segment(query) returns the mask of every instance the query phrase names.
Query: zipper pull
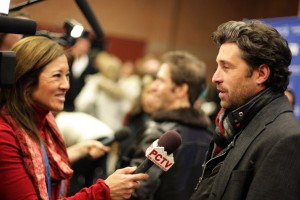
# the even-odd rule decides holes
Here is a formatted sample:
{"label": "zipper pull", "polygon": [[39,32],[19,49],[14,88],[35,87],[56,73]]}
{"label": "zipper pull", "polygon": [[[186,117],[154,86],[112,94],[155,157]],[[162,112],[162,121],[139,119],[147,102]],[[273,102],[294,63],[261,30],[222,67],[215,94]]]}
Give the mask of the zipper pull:
{"label": "zipper pull", "polygon": [[202,175],[199,179],[199,180],[194,190],[196,191],[200,185],[200,184],[202,181],[203,178]]}

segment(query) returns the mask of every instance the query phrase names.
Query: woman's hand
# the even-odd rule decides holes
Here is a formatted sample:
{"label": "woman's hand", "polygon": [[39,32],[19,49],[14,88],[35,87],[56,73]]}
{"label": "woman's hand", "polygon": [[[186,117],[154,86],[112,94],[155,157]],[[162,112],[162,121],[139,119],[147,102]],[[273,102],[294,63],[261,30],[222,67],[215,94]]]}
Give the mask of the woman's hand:
{"label": "woman's hand", "polygon": [[110,195],[112,200],[120,200],[129,199],[135,188],[138,188],[140,185],[139,181],[148,179],[148,175],[143,173],[137,174],[132,174],[136,169],[136,167],[125,167],[127,168],[118,169],[105,180],[105,183],[109,186],[110,190]]}
{"label": "woman's hand", "polygon": [[77,161],[87,155],[89,155],[92,159],[96,159],[102,156],[110,150],[110,148],[106,146],[105,146],[100,142],[96,140],[86,140],[88,141],[83,141],[67,148],[67,152],[69,157],[70,162],[73,163]]}

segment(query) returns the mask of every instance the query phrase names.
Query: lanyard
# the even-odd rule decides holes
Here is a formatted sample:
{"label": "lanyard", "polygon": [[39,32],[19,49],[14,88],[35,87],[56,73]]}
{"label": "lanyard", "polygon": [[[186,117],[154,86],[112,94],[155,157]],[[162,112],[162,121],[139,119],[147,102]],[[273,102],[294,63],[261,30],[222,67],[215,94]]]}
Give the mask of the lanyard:
{"label": "lanyard", "polygon": [[49,200],[51,199],[51,184],[50,169],[48,157],[44,146],[42,143],[42,149],[43,151],[45,164],[46,168],[47,184],[48,196]]}
{"label": "lanyard", "polygon": [[[43,152],[45,164],[46,169],[47,183],[48,196],[49,200],[51,200],[51,183],[50,168],[49,161],[45,148],[43,144],[41,144]],[[64,193],[64,182],[62,179],[61,190],[61,194],[63,197]]]}

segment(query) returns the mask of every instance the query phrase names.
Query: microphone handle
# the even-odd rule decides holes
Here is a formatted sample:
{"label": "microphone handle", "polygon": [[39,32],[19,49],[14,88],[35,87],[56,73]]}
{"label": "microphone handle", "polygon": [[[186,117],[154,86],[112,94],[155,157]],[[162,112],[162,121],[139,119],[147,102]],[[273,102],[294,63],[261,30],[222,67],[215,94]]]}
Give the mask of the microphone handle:
{"label": "microphone handle", "polygon": [[134,172],[133,174],[144,173],[148,171],[150,167],[152,167],[154,163],[150,160],[146,158],[137,168]]}
{"label": "microphone handle", "polygon": [[106,138],[102,140],[100,140],[101,143],[106,146],[110,146],[115,140],[115,137],[108,137],[110,138]]}

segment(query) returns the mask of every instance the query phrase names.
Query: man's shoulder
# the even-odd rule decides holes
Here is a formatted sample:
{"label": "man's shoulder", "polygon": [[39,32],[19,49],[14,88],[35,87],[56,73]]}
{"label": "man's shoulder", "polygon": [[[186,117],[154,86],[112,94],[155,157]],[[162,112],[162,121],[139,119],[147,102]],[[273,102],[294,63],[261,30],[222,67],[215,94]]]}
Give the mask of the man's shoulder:
{"label": "man's shoulder", "polygon": [[170,130],[175,130],[178,125],[178,123],[176,122],[163,121],[165,122],[148,121],[150,122],[147,122],[147,128],[145,130],[144,135],[154,134],[158,137],[162,134]]}

